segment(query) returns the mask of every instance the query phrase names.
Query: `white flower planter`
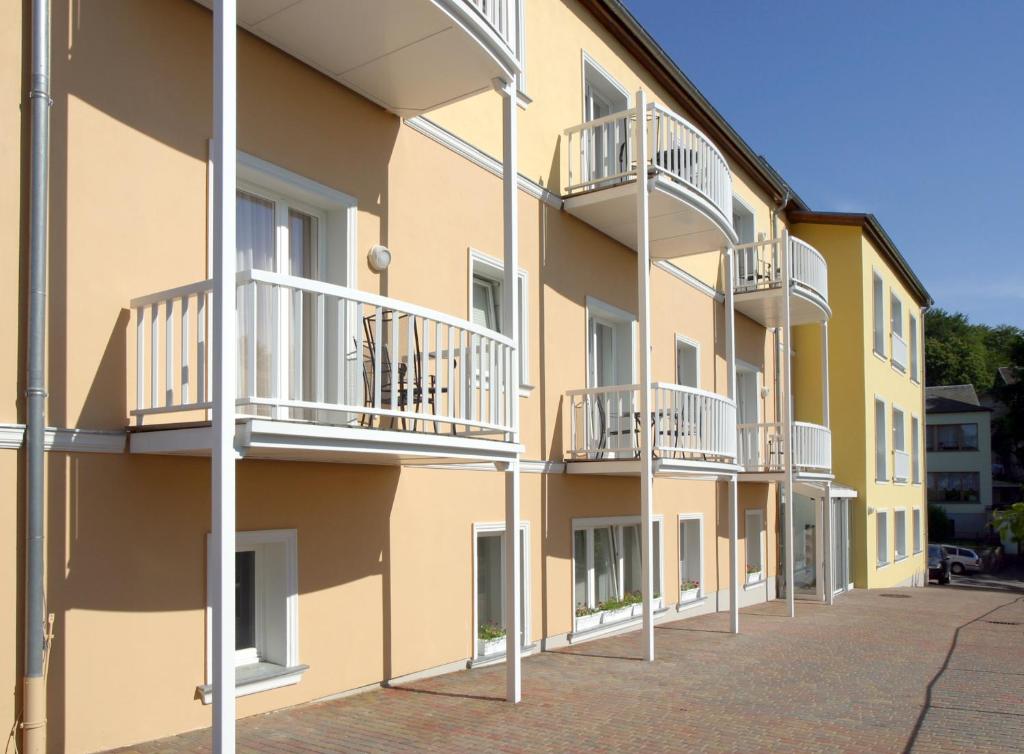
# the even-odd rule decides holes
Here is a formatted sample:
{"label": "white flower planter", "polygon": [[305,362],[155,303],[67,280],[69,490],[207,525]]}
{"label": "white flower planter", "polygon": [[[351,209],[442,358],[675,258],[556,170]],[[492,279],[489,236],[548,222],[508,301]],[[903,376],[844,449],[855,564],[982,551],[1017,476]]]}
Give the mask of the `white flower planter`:
{"label": "white flower planter", "polygon": [[[631,613],[632,617],[642,617],[643,613],[643,602],[638,603],[631,604],[632,609]],[[661,609],[663,604],[663,598],[660,596],[652,600],[652,610],[657,611]]]}
{"label": "white flower planter", "polygon": [[602,624],[609,624],[618,622],[632,617],[633,605],[628,605],[623,607],[611,610],[602,611]]}
{"label": "white flower planter", "polygon": [[680,602],[683,603],[694,601],[699,598],[699,588],[693,588],[691,589],[681,590],[680,595]]}
{"label": "white flower planter", "polygon": [[479,657],[485,657],[505,653],[505,646],[506,642],[505,637],[501,637],[489,640],[477,639],[477,653]]}
{"label": "white flower planter", "polygon": [[596,612],[591,614],[582,616],[577,616],[575,619],[575,632],[582,632],[596,627],[601,624],[602,612]]}
{"label": "white flower planter", "polygon": [[748,573],[746,579],[746,584],[753,584],[764,580],[763,572]]}

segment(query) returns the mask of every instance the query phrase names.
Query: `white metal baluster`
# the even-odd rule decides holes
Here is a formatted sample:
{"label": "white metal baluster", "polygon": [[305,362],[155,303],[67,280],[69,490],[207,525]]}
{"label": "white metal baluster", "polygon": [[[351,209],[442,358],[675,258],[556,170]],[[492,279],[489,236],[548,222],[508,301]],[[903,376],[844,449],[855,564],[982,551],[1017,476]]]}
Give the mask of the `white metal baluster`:
{"label": "white metal baluster", "polygon": [[173,324],[174,312],[174,299],[170,298],[164,301],[165,329],[165,360],[164,369],[165,405],[171,407],[174,403],[174,328]]}
{"label": "white metal baluster", "polygon": [[[141,410],[147,407],[144,405],[145,385],[145,307],[136,307],[136,402],[136,409]],[[137,420],[142,423],[141,417]]]}
{"label": "white metal baluster", "polygon": [[439,321],[434,321],[434,345],[435,349],[434,356],[434,387],[433,414],[436,418],[441,407],[442,395],[441,387],[442,385],[442,369],[441,362],[442,354],[441,350],[442,326]]}
{"label": "white metal baluster", "polygon": [[467,361],[466,344],[467,335],[466,331],[459,329],[458,334],[460,371],[459,406],[459,412],[458,417],[461,423],[467,419],[467,395],[472,377],[472,365]]}
{"label": "white metal baluster", "polygon": [[424,318],[421,321],[422,339],[420,346],[420,379],[421,383],[419,387],[421,400],[420,411],[425,414],[430,402],[428,371],[429,339],[430,329],[430,321]]}
{"label": "white metal baluster", "polygon": [[196,377],[197,385],[197,400],[204,403],[207,399],[207,380],[206,376],[208,347],[206,325],[206,305],[208,292],[204,290],[197,294],[197,314],[196,318],[197,340],[197,351],[196,355],[197,361]]}
{"label": "white metal baluster", "polygon": [[393,310],[385,310],[382,306],[380,310],[382,318],[385,311],[389,311],[391,316],[391,340],[389,352],[391,365],[390,402],[390,407],[393,412],[397,410],[398,396],[398,362],[400,355],[399,329],[398,312]]}
{"label": "white metal baluster", "polygon": [[335,341],[334,345],[336,357],[335,392],[336,403],[342,405],[349,404],[346,386],[347,359],[345,347],[345,315],[346,303],[344,299],[336,298],[335,303],[336,308],[335,323]]}
{"label": "white metal baluster", "polygon": [[[380,378],[379,363],[371,361],[371,372],[374,394],[370,396],[365,395],[367,385],[366,366],[366,356],[363,352],[364,348],[364,326],[363,303],[358,301],[355,305],[355,318],[353,324],[356,332],[355,339],[355,355],[356,361],[355,384],[352,388],[352,392],[356,392],[358,383],[362,381],[364,385],[364,405],[368,398],[371,402],[371,406],[375,408],[379,406],[379,384]],[[379,330],[375,342],[379,342]],[[371,359],[377,356],[373,355]]]}
{"label": "white metal baluster", "polygon": [[496,373],[495,342],[488,339],[488,357],[489,361],[490,377],[488,389],[489,409],[488,421],[492,424],[496,423],[495,417],[497,408]]}
{"label": "white metal baluster", "polygon": [[456,348],[454,342],[455,329],[449,325],[447,328],[447,337],[446,341],[447,353],[447,381],[446,385],[447,389],[447,397],[446,402],[447,414],[450,419],[454,419],[455,411],[455,393],[454,370]]}
{"label": "white metal baluster", "polygon": [[[383,307],[377,307],[374,315],[374,324],[373,383],[374,390],[372,407],[377,410],[382,410],[382,389],[381,385],[382,377],[382,344],[383,330],[382,321],[385,311]],[[390,399],[394,401],[394,368],[392,359],[391,384],[391,394]]]}
{"label": "white metal baluster", "polygon": [[[405,403],[404,412],[414,412],[414,394],[415,362],[416,358],[415,349],[415,335],[414,331],[416,324],[414,315],[409,314],[406,318],[407,320],[406,335],[407,339],[406,348],[406,372],[405,395]],[[423,399],[422,388],[420,385],[420,398]]]}
{"label": "white metal baluster", "polygon": [[258,319],[258,282],[250,281],[243,289],[243,295],[239,299],[239,303],[245,307],[245,332],[247,336],[247,344],[243,355],[246,361],[246,386],[247,398],[257,397],[258,341],[257,325]]}
{"label": "white metal baluster", "polygon": [[150,406],[154,408],[158,406],[159,382],[159,303],[153,303],[150,308],[151,350],[151,387]]}
{"label": "white metal baluster", "polygon": [[180,349],[181,371],[181,403],[187,405],[190,401],[190,393],[189,354],[190,326],[189,319],[191,294],[185,294],[180,298],[181,308],[181,338]]}
{"label": "white metal baluster", "polygon": [[314,387],[315,401],[323,405],[325,397],[326,367],[326,350],[327,346],[326,329],[326,301],[323,293],[315,293],[315,314],[316,320],[314,336],[315,360]]}

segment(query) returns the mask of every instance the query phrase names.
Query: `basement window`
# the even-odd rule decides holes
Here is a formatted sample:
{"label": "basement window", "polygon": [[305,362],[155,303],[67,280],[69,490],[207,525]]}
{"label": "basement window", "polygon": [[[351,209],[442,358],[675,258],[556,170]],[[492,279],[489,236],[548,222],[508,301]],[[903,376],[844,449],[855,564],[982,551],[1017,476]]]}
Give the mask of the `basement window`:
{"label": "basement window", "polygon": [[[298,663],[297,578],[297,532],[293,529],[241,532],[236,534],[235,569],[235,641],[236,697],[297,683],[308,667]],[[207,682],[197,688],[197,694],[206,705],[212,701],[212,605],[209,601],[213,591],[212,572],[208,567],[206,627]],[[212,562],[213,554],[211,540],[207,536],[208,564]]]}

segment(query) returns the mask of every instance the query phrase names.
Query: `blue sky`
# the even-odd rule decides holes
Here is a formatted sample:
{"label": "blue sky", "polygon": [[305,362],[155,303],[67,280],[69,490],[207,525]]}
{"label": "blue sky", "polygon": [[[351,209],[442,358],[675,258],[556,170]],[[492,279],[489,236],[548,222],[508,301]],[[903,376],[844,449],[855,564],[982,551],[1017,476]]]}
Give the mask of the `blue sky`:
{"label": "blue sky", "polygon": [[1024,106],[1024,0],[832,0],[767,2],[744,0],[625,0],[627,6],[756,152],[765,155],[813,209],[874,212],[941,307],[965,312],[975,322],[1024,326]]}

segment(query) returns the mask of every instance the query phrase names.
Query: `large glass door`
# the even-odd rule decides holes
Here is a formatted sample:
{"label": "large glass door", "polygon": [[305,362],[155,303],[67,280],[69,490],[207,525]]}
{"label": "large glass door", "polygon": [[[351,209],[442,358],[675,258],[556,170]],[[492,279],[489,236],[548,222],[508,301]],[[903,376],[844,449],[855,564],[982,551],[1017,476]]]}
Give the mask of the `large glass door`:
{"label": "large glass door", "polygon": [[852,582],[849,557],[850,550],[849,537],[849,501],[845,498],[833,498],[830,503],[831,507],[831,555],[832,571],[834,575],[833,586],[833,594],[841,593],[849,590]]}
{"label": "large glass door", "polygon": [[[505,603],[506,595],[504,574],[506,541],[504,530],[495,528],[476,532],[476,562],[475,619],[476,627],[475,657],[482,657],[505,652]],[[521,527],[519,534],[521,559],[520,580],[520,623],[523,646],[529,643],[528,588],[528,555],[526,529]]]}
{"label": "large glass door", "polygon": [[820,498],[795,493],[793,497],[794,517],[794,595],[799,598],[823,600],[824,596],[822,544],[821,537],[823,512]]}

